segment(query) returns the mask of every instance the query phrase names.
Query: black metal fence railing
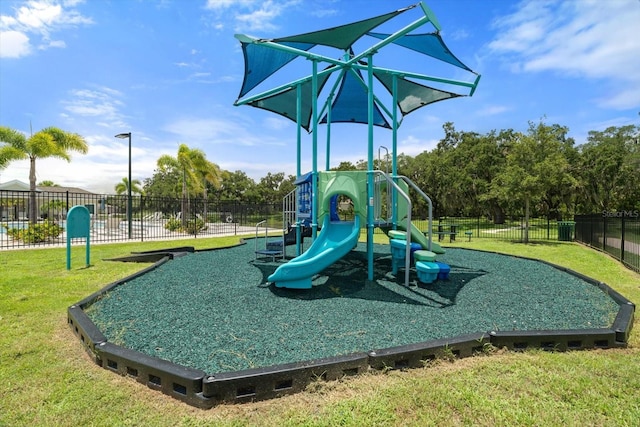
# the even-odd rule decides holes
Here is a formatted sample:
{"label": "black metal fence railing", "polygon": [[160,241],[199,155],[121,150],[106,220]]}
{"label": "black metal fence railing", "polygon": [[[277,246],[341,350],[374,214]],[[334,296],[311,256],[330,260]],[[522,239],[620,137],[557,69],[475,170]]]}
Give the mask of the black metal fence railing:
{"label": "black metal fence railing", "polygon": [[[91,214],[91,242],[162,240],[202,236],[254,234],[256,223],[267,219],[267,228],[282,229],[282,203],[254,204],[235,201],[195,198],[186,199],[142,196],[136,195],[132,197],[131,222],[128,218],[126,195],[103,195],[92,193],[73,193],[66,191],[31,192],[0,190],[0,249],[51,245],[65,242],[66,215],[71,206],[85,205]],[[640,270],[640,219],[628,217],[609,217],[601,215],[576,216],[576,239],[608,252],[632,268]],[[435,219],[433,225],[434,239],[442,240],[476,238],[486,238],[519,241],[524,239],[525,222],[523,218],[512,218],[498,225],[485,218],[446,217]],[[530,240],[563,240],[559,221],[543,218],[530,218],[528,234]],[[427,219],[414,219],[413,223],[422,231],[428,231]],[[35,204],[37,216],[34,225],[29,220],[30,204]]]}
{"label": "black metal fence railing", "polygon": [[[231,201],[153,197],[134,195],[132,201],[131,222],[127,210],[127,195],[102,195],[91,193],[52,192],[2,191],[0,193],[0,248],[10,248],[52,245],[65,242],[66,213],[75,205],[85,205],[91,214],[91,242],[139,241],[150,240],[174,239],[183,237],[249,234],[254,233],[256,223],[266,219],[268,228],[282,229],[281,203],[267,204],[254,204]],[[35,204],[37,216],[34,224],[29,218],[30,204]]]}
{"label": "black metal fence railing", "polygon": [[[486,238],[516,241],[524,241],[525,223],[524,218],[513,218],[505,220],[503,224],[496,224],[492,221],[483,217],[472,218],[468,217],[442,217],[433,219],[432,231],[434,239],[445,240],[479,238]],[[528,240],[558,240],[558,221],[544,218],[529,218]],[[425,233],[428,231],[428,221],[424,219],[413,219],[412,224]]]}
{"label": "black metal fence railing", "polygon": [[596,214],[575,216],[576,227],[575,232],[577,241],[606,252],[633,270],[640,272],[640,216],[638,211],[607,212]]}

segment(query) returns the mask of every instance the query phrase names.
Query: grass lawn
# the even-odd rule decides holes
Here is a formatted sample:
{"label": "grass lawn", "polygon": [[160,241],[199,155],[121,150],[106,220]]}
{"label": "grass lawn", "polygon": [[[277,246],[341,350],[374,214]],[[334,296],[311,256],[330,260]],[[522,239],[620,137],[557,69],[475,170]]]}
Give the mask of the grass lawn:
{"label": "grass lawn", "polygon": [[[102,260],[134,251],[187,245],[205,248],[236,244],[238,236],[165,242],[151,242],[92,246],[92,267],[84,268],[84,247],[73,248],[72,271],[65,270],[65,248],[0,251],[0,426],[49,425],[159,425],[176,426],[216,425],[229,426],[256,425],[284,426],[445,425],[636,425],[640,415],[640,330],[637,319],[628,348],[559,353],[536,351],[517,353],[497,349],[489,355],[453,361],[440,360],[425,368],[400,371],[379,372],[339,381],[313,383],[306,392],[275,400],[239,405],[222,405],[209,410],[199,410],[151,390],[133,380],[118,376],[93,364],[67,325],[65,308],[113,281],[131,274],[147,265],[106,262]],[[544,259],[570,268],[605,282],[637,304],[640,300],[640,277],[606,255],[573,243],[543,242],[526,245],[486,239],[473,239],[469,242],[456,241],[451,246],[494,251]]]}

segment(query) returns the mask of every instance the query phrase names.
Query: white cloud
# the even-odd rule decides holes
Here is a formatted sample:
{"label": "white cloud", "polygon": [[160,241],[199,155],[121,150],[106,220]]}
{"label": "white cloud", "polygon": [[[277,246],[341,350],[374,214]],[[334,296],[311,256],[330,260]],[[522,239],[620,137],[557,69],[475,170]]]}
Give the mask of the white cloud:
{"label": "white cloud", "polygon": [[191,79],[200,79],[206,77],[208,77],[212,74],[209,72],[197,72],[192,74],[188,77]]}
{"label": "white cloud", "polygon": [[511,108],[506,106],[498,105],[487,105],[478,111],[477,114],[479,116],[489,116],[498,115],[511,110]]}
{"label": "white cloud", "polygon": [[35,37],[39,49],[43,50],[51,47],[60,48],[66,47],[66,43],[62,40],[50,40],[51,33],[56,33],[68,28],[92,24],[93,20],[80,14],[77,10],[73,9],[80,1],[68,0],[64,1],[56,0],[28,0],[21,6],[16,8],[14,16],[2,15],[0,19],[1,42],[0,57],[18,58],[28,55],[34,51],[31,45],[31,37]]}
{"label": "white cloud", "polygon": [[315,8],[310,11],[311,16],[316,16],[314,17],[322,18],[334,16],[338,14],[338,10],[337,9]]}
{"label": "white cloud", "polygon": [[50,41],[46,44],[41,44],[39,47],[40,50],[44,50],[50,48],[64,48],[66,47],[66,43],[62,40],[53,40],[55,41]]}
{"label": "white cloud", "polygon": [[79,4],[85,3],[85,0],[63,0],[63,2],[62,3],[64,7],[73,7],[78,5]]}
{"label": "white cloud", "polygon": [[266,128],[276,130],[281,130],[286,128],[290,126],[291,121],[285,119],[274,117],[269,117],[264,120],[264,124]]}
{"label": "white cloud", "polygon": [[640,90],[634,89],[640,87],[640,39],[637,32],[637,27],[640,20],[640,2],[636,0],[620,0],[603,2],[594,0],[574,0],[565,2],[542,1],[522,2],[516,12],[499,19],[493,25],[500,33],[489,45],[489,49],[503,56],[514,72],[535,72],[554,71],[569,77],[578,77],[601,81],[609,92],[608,97],[596,100],[600,106],[619,109],[632,108],[640,105]]}
{"label": "white cloud", "polygon": [[252,132],[252,126],[229,117],[224,118],[187,118],[179,119],[166,125],[163,130],[176,136],[176,141],[183,142],[188,141],[189,145],[204,147],[212,144],[240,146],[250,146],[279,145],[283,144],[275,136],[266,136],[258,131]]}
{"label": "white cloud", "polygon": [[0,31],[0,57],[11,58],[18,58],[29,55],[31,52],[31,47],[29,41],[29,37],[24,33],[17,31]]}
{"label": "white cloud", "polygon": [[61,102],[65,111],[75,116],[90,117],[96,117],[100,118],[98,125],[114,129],[128,127],[123,114],[120,111],[124,104],[121,100],[122,95],[119,91],[106,87],[98,87],[94,89],[74,89],[69,92],[70,98]]}
{"label": "white cloud", "polygon": [[205,8],[213,10],[226,9],[232,7],[247,7],[256,4],[256,0],[207,0]]}
{"label": "white cloud", "polygon": [[427,150],[430,150],[436,147],[439,141],[434,139],[426,140],[418,138],[412,135],[410,135],[400,141],[399,141],[397,149],[398,153],[402,153],[411,156],[415,156]]}
{"label": "white cloud", "polygon": [[62,13],[62,8],[60,4],[54,4],[44,1],[29,1],[26,6],[23,6],[18,9],[16,15],[16,19],[20,25],[28,28],[39,29],[49,26],[59,19]]}
{"label": "white cloud", "polygon": [[[220,15],[230,11],[234,15],[229,18],[235,22],[235,31],[242,31],[272,32],[280,28],[273,22],[288,8],[299,4],[301,0],[269,0],[265,1],[247,0],[208,0],[205,9],[211,10]],[[218,22],[213,24],[215,29],[220,29],[224,27],[224,22]],[[220,21],[228,21],[225,18],[219,17]]]}
{"label": "white cloud", "polygon": [[456,30],[450,34],[451,39],[454,40],[464,40],[469,38],[470,36],[469,32],[463,29],[458,29]]}

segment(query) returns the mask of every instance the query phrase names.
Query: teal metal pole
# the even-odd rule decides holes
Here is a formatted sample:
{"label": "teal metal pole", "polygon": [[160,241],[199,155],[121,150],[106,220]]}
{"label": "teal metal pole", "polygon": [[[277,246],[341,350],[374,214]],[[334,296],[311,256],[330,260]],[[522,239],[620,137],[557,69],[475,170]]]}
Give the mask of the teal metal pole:
{"label": "teal metal pole", "polygon": [[[302,85],[298,84],[296,88],[296,112],[297,134],[297,160],[296,177],[301,178],[301,137],[302,105]],[[299,256],[302,252],[301,242],[302,238],[301,231],[301,224],[298,211],[300,206],[300,202],[298,199],[298,193],[296,190],[296,212],[295,216],[296,220],[296,255]]]}
{"label": "teal metal pole", "polygon": [[[397,118],[397,75],[393,75],[392,80],[392,153],[392,178],[397,184],[397,131],[398,127]],[[397,224],[398,220],[397,215],[397,191],[395,187],[392,188],[392,220],[393,230],[397,229]]]}
{"label": "teal metal pole", "polygon": [[301,175],[301,129],[302,113],[302,85],[298,84],[296,88],[296,112],[297,134],[297,167],[296,171],[298,179]]}
{"label": "teal metal pole", "polygon": [[[333,86],[322,108],[319,112],[318,117],[322,117],[326,110],[328,111],[329,107],[331,107],[330,102],[329,104],[329,99],[333,99],[335,96],[336,91],[338,88],[341,82],[346,71],[347,70],[343,69],[340,72],[339,76]],[[322,72],[319,73],[319,77],[321,73]]]}
{"label": "teal metal pole", "polygon": [[317,89],[318,85],[317,76],[317,60],[312,60],[313,67],[312,76],[312,121],[313,125],[312,142],[312,206],[312,242],[316,240],[318,225],[318,188],[317,151],[318,137],[317,133],[318,127],[317,96]]}
{"label": "teal metal pole", "polygon": [[367,251],[368,273],[368,280],[374,280],[373,249],[374,213],[374,205],[373,201],[374,195],[374,185],[373,132],[374,101],[373,86],[373,68],[372,63],[373,59],[373,55],[369,53],[368,58],[368,139],[368,162],[367,185]]}
{"label": "teal metal pole", "polygon": [[90,234],[87,234],[86,237],[86,252],[85,256],[86,260],[86,266],[89,267],[90,265]]}
{"label": "teal metal pole", "polygon": [[69,270],[71,269],[71,253],[70,255],[71,247],[71,241],[69,237],[67,237],[67,241],[66,262],[66,269]]}
{"label": "teal metal pole", "polygon": [[328,99],[327,122],[326,148],[326,153],[325,170],[328,171],[330,170],[330,162],[331,140],[331,120],[332,106],[331,106],[333,98],[333,94],[331,94]]}

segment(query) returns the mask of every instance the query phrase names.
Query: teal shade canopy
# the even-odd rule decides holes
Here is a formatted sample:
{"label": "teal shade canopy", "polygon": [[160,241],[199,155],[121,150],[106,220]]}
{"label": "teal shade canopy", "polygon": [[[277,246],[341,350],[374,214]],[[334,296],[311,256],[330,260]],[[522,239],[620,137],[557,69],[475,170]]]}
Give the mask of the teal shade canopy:
{"label": "teal shade canopy", "polygon": [[[368,115],[367,102],[368,92],[360,70],[351,69],[346,71],[340,85],[340,88],[331,108],[331,122],[344,123],[368,123]],[[373,124],[376,126],[391,128],[391,126],[385,118],[377,104],[374,101]],[[320,123],[327,123],[327,116],[326,113],[320,121]]]}
{"label": "teal shade canopy", "polygon": [[[271,48],[263,44],[242,42],[242,46],[245,62],[245,69],[243,83],[240,91],[239,98],[244,96],[266,79],[287,64],[297,58],[296,54]],[[283,45],[304,51],[311,49],[315,44],[303,43],[282,43]]]}
{"label": "teal shade canopy", "polygon": [[[402,77],[397,76],[397,93],[398,107],[404,116],[426,105],[443,100],[463,96],[455,93],[427,86],[414,82]],[[384,73],[374,72],[374,77],[383,84],[388,91],[392,94],[393,82],[393,75]]]}
{"label": "teal shade canopy", "polygon": [[[276,113],[293,121],[308,132],[314,131],[313,126],[324,123],[369,123],[369,91],[373,92],[372,124],[383,128],[396,128],[401,122],[394,113],[399,112],[402,117],[426,105],[467,95],[455,92],[461,87],[471,88],[468,95],[473,94],[479,78],[474,83],[464,82],[422,74],[398,71],[382,67],[373,59],[380,49],[392,44],[405,48],[475,74],[450,51],[440,36],[435,18],[425,10],[425,6],[420,3],[378,16],[344,25],[286,37],[263,39],[235,35],[241,42],[245,63],[245,74],[236,105],[248,105]],[[274,74],[300,56],[325,68],[315,74],[306,73],[300,78],[255,95],[249,94]],[[421,10],[426,13],[417,20],[392,34],[372,31],[393,18],[412,9]],[[416,34],[411,32],[429,21],[435,28],[437,32]],[[317,46],[339,49],[335,56],[321,55],[313,52]],[[374,42],[372,46],[356,55],[353,48],[355,43]],[[317,123],[312,123],[313,109],[319,110]],[[369,88],[368,68],[372,70],[373,80]],[[418,82],[435,82],[436,88]],[[373,62],[371,67],[366,66],[369,61]],[[316,90],[313,94],[314,79]],[[398,103],[393,105],[392,98]]]}
{"label": "teal shade canopy", "polygon": [[366,33],[398,15],[417,6],[413,5],[408,7],[375,17],[344,25],[312,32],[291,36],[274,39],[272,41],[278,43],[307,43],[315,45],[322,45],[345,50],[349,49],[352,45]]}
{"label": "teal shade canopy", "polygon": [[[257,99],[248,103],[248,105],[273,112],[291,120],[296,121],[297,105],[297,85],[294,85],[272,95]],[[312,100],[312,84],[311,79],[297,84],[301,87],[301,121],[300,125],[308,132],[310,131],[312,110],[313,109]],[[318,92],[322,90],[327,80],[331,74],[327,73],[318,77]]]}
{"label": "teal shade canopy", "polygon": [[[471,72],[474,72],[458,59],[448,48],[441,37],[438,33],[428,33],[426,34],[409,34],[395,40],[393,43],[426,55]],[[383,40],[387,38],[391,35],[389,34],[370,32],[369,31],[368,35]]]}

